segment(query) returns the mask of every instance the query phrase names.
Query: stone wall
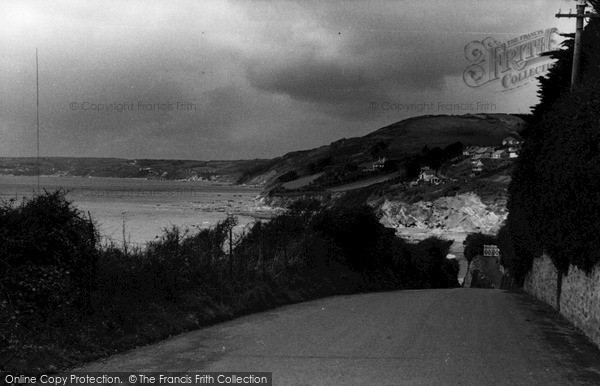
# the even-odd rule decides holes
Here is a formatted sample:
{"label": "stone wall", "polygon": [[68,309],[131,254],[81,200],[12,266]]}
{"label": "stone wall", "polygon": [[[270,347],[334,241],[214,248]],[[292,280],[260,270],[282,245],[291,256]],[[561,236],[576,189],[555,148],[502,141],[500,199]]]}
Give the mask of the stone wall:
{"label": "stone wall", "polygon": [[563,277],[560,304],[560,312],[577,327],[580,329],[600,347],[600,266],[597,266],[589,275],[576,267],[571,266],[568,275]]}
{"label": "stone wall", "polygon": [[538,299],[556,308],[557,272],[549,256],[543,255],[542,257],[534,260],[532,268],[525,281],[524,286],[524,290]]}
{"label": "stone wall", "polygon": [[[600,266],[598,266],[589,274],[571,265],[568,275],[563,277],[560,301],[560,313],[583,332],[600,347]],[[525,281],[524,290],[535,297],[556,308],[557,280],[557,272],[548,256],[544,256],[534,260],[532,269]]]}

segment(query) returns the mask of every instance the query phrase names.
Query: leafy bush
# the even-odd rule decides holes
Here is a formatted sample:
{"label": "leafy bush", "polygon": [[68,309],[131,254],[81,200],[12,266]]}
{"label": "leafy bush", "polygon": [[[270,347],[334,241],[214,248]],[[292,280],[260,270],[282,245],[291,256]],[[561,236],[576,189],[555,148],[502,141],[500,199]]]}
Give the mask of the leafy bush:
{"label": "leafy bush", "polygon": [[50,300],[53,290],[64,292],[65,282],[72,282],[71,294],[65,298],[69,301],[81,301],[81,305],[86,305],[86,297],[93,288],[97,254],[97,244],[98,236],[92,221],[65,200],[65,192],[58,191],[34,196],[17,204],[14,200],[2,203],[0,207],[0,263],[4,268],[0,277],[0,283],[11,298],[30,303],[19,307],[46,309],[51,309],[55,303]]}
{"label": "leafy bush", "polygon": [[444,240],[433,237],[429,237],[415,245],[412,249],[411,261],[414,266],[414,279],[413,286],[417,288],[445,288],[459,286],[457,281],[459,266],[456,260],[446,259],[453,241],[449,240]]}
{"label": "leafy bush", "polygon": [[80,211],[72,206],[64,197],[66,193],[61,191],[37,195],[30,199],[24,199],[18,206],[14,201],[4,202],[0,208],[0,239],[4,242],[0,243],[0,258],[13,268],[28,264],[61,266],[74,271],[78,274],[83,274],[87,272],[89,267],[93,266],[98,237],[92,221],[84,216]]}

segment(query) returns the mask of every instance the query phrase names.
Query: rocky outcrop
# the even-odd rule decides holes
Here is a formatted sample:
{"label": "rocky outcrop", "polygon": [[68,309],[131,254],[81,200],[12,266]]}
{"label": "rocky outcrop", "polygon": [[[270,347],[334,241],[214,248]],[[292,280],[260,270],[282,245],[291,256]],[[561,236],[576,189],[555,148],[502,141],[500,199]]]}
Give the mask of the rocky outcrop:
{"label": "rocky outcrop", "polygon": [[398,229],[407,228],[448,230],[446,231],[469,233],[473,232],[496,233],[506,218],[505,200],[484,204],[476,193],[465,193],[456,196],[442,197],[433,201],[422,201],[412,204],[399,201],[385,200],[379,208],[382,215],[381,221],[384,225]]}

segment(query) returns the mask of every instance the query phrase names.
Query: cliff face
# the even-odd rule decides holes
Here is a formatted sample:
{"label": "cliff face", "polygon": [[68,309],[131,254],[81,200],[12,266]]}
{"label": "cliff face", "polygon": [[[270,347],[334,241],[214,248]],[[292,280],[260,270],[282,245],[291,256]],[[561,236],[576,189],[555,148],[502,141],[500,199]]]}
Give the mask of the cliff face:
{"label": "cliff face", "polygon": [[430,230],[434,229],[465,233],[477,232],[488,233],[496,233],[508,215],[505,206],[505,199],[499,200],[493,202],[483,203],[476,193],[465,193],[456,196],[442,197],[434,201],[422,201],[412,204],[396,201],[385,200],[379,209],[382,214],[381,222],[388,226],[400,230],[407,228]]}

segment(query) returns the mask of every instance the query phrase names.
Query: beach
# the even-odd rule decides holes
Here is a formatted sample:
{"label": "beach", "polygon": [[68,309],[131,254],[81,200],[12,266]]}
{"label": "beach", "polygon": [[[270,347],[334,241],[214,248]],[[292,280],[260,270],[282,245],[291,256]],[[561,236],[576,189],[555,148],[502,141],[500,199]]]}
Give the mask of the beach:
{"label": "beach", "polygon": [[[230,215],[238,217],[237,234],[258,219],[268,218],[279,212],[275,209],[259,205],[254,199],[262,190],[256,187],[229,185],[198,181],[151,180],[127,178],[95,178],[56,176],[41,176],[40,181],[40,191],[55,191],[60,189],[66,193],[66,198],[96,223],[104,243],[114,242],[122,246],[124,240],[131,246],[143,247],[148,242],[154,240],[162,234],[163,230],[175,226],[193,231],[213,226]],[[15,199],[19,201],[26,197],[31,197],[37,190],[37,176],[11,176],[1,175],[0,180],[0,199],[5,200]]]}

